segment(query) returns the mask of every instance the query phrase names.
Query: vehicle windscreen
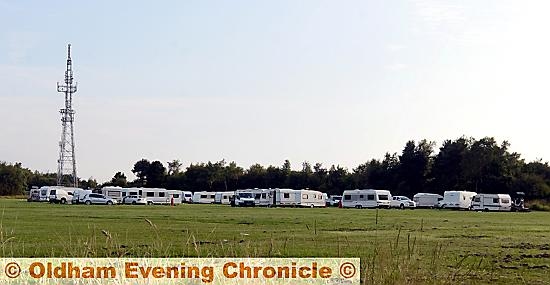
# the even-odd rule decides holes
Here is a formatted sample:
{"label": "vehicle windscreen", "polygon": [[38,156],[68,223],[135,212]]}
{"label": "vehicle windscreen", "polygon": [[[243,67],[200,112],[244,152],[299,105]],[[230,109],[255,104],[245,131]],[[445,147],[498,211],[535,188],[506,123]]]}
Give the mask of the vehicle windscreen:
{"label": "vehicle windscreen", "polygon": [[381,200],[388,200],[388,195],[378,195],[378,199]]}
{"label": "vehicle windscreen", "polygon": [[239,194],[239,198],[253,198],[253,194],[251,193],[239,193],[238,196]]}

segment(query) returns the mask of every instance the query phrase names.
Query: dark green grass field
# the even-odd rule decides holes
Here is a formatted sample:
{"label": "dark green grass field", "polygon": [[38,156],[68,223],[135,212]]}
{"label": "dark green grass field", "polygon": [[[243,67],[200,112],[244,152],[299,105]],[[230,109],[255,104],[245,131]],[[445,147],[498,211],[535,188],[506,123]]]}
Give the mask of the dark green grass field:
{"label": "dark green grass field", "polygon": [[20,200],[0,199],[1,219],[0,254],[4,257],[180,257],[360,257],[364,284],[550,284],[550,213],[543,212],[521,213],[495,213],[425,210],[363,210],[330,208],[314,209],[272,208],[234,208],[218,205],[142,206],[109,206],[55,205],[27,202]]}

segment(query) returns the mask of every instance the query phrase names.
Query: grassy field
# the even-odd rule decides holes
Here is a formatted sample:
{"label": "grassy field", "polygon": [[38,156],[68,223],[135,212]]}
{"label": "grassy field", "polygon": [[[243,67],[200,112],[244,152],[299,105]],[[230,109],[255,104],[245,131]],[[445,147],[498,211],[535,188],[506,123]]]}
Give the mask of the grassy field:
{"label": "grassy field", "polygon": [[105,206],[31,204],[21,200],[0,199],[1,222],[0,247],[2,257],[97,257],[120,256],[171,257],[229,257],[360,257],[364,284],[550,284],[550,212],[519,213],[493,213],[426,210],[364,210],[331,208],[315,209],[239,208],[217,205],[143,206]]}

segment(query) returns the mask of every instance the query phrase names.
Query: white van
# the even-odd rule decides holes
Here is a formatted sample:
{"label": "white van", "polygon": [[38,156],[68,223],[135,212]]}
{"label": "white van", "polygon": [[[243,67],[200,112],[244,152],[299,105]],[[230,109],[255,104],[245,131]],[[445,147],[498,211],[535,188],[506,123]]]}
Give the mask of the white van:
{"label": "white van", "polygon": [[477,211],[511,211],[511,199],[510,195],[506,194],[478,194],[474,196],[472,203],[471,209]]}
{"label": "white van", "polygon": [[215,194],[215,198],[214,203],[216,204],[220,204],[229,205],[234,197],[235,196],[235,192],[231,191],[227,191],[223,192],[216,192]]}
{"label": "white van", "polygon": [[443,208],[456,209],[470,209],[472,203],[473,197],[478,193],[467,191],[445,191],[443,200],[439,201],[439,207],[443,209]]}
{"label": "white van", "polygon": [[390,191],[386,190],[364,189],[361,190],[358,189],[354,190],[345,190],[343,194],[342,207],[347,208],[390,208],[390,204],[392,197]]}
{"label": "white van", "polygon": [[38,201],[41,202],[48,202],[49,200],[50,194],[51,188],[52,190],[54,186],[44,186],[39,189],[40,190],[39,197]]}
{"label": "white van", "polygon": [[194,192],[193,197],[193,203],[206,204],[210,204],[214,203],[215,197],[215,192],[200,191],[198,192]]}
{"label": "white van", "polygon": [[50,189],[49,202],[52,203],[58,203],[63,204],[72,203],[74,190],[75,191],[82,190],[81,188],[63,187],[56,187]]}
{"label": "white van", "polygon": [[438,207],[439,201],[443,200],[444,197],[442,195],[430,193],[418,193],[413,196],[413,200],[416,204],[417,208],[433,208]]}
{"label": "white van", "polygon": [[33,188],[29,190],[29,195],[27,199],[28,202],[36,202],[40,201],[40,189],[38,188],[33,187]]}

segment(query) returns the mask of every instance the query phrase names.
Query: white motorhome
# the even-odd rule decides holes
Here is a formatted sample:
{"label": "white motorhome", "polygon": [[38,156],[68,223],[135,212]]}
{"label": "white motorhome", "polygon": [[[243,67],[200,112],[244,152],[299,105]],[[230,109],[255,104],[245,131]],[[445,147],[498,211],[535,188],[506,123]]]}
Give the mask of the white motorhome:
{"label": "white motorhome", "polygon": [[194,192],[193,197],[193,203],[207,204],[211,204],[214,203],[215,197],[215,192],[200,191],[198,192]]}
{"label": "white motorhome", "polygon": [[180,190],[169,190],[162,188],[141,188],[142,194],[139,196],[146,198],[149,204],[171,204],[173,199],[174,204],[182,204],[182,196]]}
{"label": "white motorhome", "polygon": [[443,200],[439,201],[439,208],[460,209],[470,209],[473,198],[477,193],[468,191],[445,191],[443,196],[444,196]]}
{"label": "white motorhome", "polygon": [[296,190],[299,194],[299,200],[297,203],[298,206],[303,207],[312,207],[310,208],[319,207],[326,207],[326,202],[325,198],[324,193],[314,190],[302,189],[300,190]]}
{"label": "white motorhome", "polygon": [[268,206],[268,207],[273,205],[273,194],[274,190],[270,189],[259,189],[256,188],[252,189],[240,189],[235,192],[235,205],[238,206]]}
{"label": "white motorhome", "polygon": [[430,193],[418,193],[413,196],[413,201],[417,203],[416,204],[417,208],[434,208],[438,207],[439,201],[443,200],[444,197],[442,195]]}
{"label": "white motorhome", "polygon": [[87,194],[91,194],[92,192],[92,190],[75,189],[73,192],[72,203],[73,204],[79,204],[84,203],[84,198]]}
{"label": "white motorhome", "polygon": [[361,190],[358,189],[354,190],[345,190],[343,194],[342,207],[347,208],[383,208],[389,208],[392,197],[390,191],[386,190],[364,189]]}
{"label": "white motorhome", "polygon": [[40,201],[40,188],[33,187],[33,188],[29,190],[29,195],[27,199],[28,202],[36,202]]}
{"label": "white motorhome", "polygon": [[226,191],[224,192],[216,192],[215,194],[215,198],[214,203],[217,204],[221,204],[228,205],[232,202],[231,201],[235,195],[235,192],[231,191]]}
{"label": "white motorhome", "polygon": [[44,186],[39,189],[40,190],[39,197],[38,201],[41,202],[48,202],[49,200],[50,194],[51,188],[52,190],[54,186]]}
{"label": "white motorhome", "polygon": [[74,192],[84,190],[80,188],[66,187],[57,187],[53,188],[53,186],[51,190],[50,188],[50,192],[49,199],[50,203],[62,203],[60,204],[72,203],[73,199]]}
{"label": "white motorhome", "polygon": [[478,194],[474,196],[471,206],[471,209],[477,211],[511,211],[511,205],[512,207],[511,199],[510,195],[506,194]]}

